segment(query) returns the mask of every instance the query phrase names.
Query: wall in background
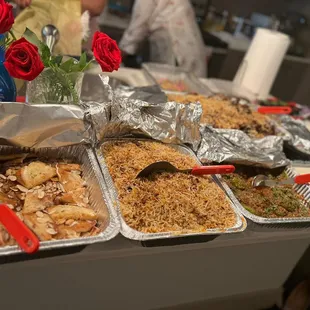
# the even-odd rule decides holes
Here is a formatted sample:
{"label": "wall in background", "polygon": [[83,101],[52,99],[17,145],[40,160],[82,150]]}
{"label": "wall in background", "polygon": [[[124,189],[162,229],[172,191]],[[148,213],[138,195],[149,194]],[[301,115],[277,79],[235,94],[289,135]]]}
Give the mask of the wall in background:
{"label": "wall in background", "polygon": [[292,0],[212,0],[213,5],[220,10],[224,10],[225,9],[234,14],[238,16],[249,16],[251,12],[258,12],[268,14],[278,14],[290,6],[293,2],[297,2]]}
{"label": "wall in background", "polygon": [[301,43],[306,47],[306,56],[310,57],[310,0],[211,0],[212,4],[220,11],[227,10],[234,15],[246,17],[250,17],[252,12],[257,12],[269,15],[273,14],[278,15],[290,10],[299,12],[303,14],[308,18],[309,26],[299,34],[298,38]]}

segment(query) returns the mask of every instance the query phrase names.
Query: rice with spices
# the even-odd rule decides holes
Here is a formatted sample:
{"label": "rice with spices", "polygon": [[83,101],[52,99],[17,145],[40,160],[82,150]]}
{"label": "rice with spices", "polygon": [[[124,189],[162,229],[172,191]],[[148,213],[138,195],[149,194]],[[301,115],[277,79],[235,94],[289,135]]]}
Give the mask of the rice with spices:
{"label": "rice with spices", "polygon": [[201,121],[201,123],[210,125],[215,128],[228,129],[238,129],[243,131],[253,138],[261,138],[270,135],[275,135],[275,129],[274,127],[266,116],[257,112],[251,110],[249,106],[241,104],[237,102],[233,102],[223,97],[217,96],[208,98],[201,95],[191,95],[167,94],[169,100],[185,104],[196,102],[200,102],[202,106],[203,110]]}
{"label": "rice with spices", "polygon": [[157,161],[168,161],[180,169],[190,168],[198,164],[189,156],[180,153],[168,145],[151,141],[116,141],[105,143],[102,150],[111,175],[117,189],[122,214],[127,224],[132,228],[145,233],[174,232],[201,232],[215,228],[223,229],[233,227],[236,222],[235,215],[225,194],[213,181],[210,176],[200,177],[179,173],[171,173],[165,172],[153,175],[146,179],[136,179],[137,173],[150,164]]}

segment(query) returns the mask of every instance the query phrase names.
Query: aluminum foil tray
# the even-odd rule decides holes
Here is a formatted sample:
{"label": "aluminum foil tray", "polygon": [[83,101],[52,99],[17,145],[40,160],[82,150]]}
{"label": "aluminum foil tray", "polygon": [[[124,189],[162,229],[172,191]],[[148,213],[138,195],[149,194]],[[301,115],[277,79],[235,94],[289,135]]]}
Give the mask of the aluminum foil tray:
{"label": "aluminum foil tray", "polygon": [[[226,183],[224,183],[224,189],[233,202],[244,216],[249,219],[253,222],[257,224],[267,225],[271,225],[275,226],[281,224],[295,224],[310,223],[310,217],[285,218],[266,218],[255,215],[245,209],[233,193]],[[306,202],[310,203],[310,185],[297,185],[296,183],[293,187],[297,193],[304,197]],[[285,170],[286,174],[290,177],[295,177],[297,172],[291,167],[287,167]]]}
{"label": "aluminum foil tray", "polygon": [[164,64],[150,63],[145,63],[141,65],[147,79],[152,83],[157,83],[160,87],[159,81],[163,79],[167,79],[171,81],[183,81],[186,85],[188,87],[188,91],[184,92],[171,91],[163,89],[162,90],[167,93],[197,93],[209,96],[213,93],[208,89],[208,87],[201,83],[198,78],[191,74],[182,70],[181,68],[169,65]]}
{"label": "aluminum foil tray", "polygon": [[237,84],[232,81],[225,80],[213,78],[199,78],[200,82],[207,86],[214,94],[222,94],[229,97],[235,97],[246,100],[247,101],[254,102],[256,99],[256,95],[249,90]]}
{"label": "aluminum foil tray", "polygon": [[278,136],[282,137],[284,141],[288,141],[291,140],[291,136],[289,132],[277,122],[270,118],[269,117],[271,124],[275,127],[276,135],[277,136]]}
{"label": "aluminum foil tray", "polygon": [[[55,159],[67,159],[77,163],[81,164],[84,179],[87,184],[89,195],[90,205],[98,214],[103,224],[99,228],[103,231],[96,236],[73,239],[48,241],[40,242],[40,251],[44,250],[61,248],[84,245],[107,241],[113,238],[119,233],[120,225],[117,214],[111,203],[111,200],[108,194],[108,190],[103,179],[95,154],[91,149],[83,145],[73,146],[50,149],[47,148],[34,150],[30,151],[37,156],[40,157]],[[25,149],[13,147],[0,147],[0,155],[8,155],[24,153],[28,153],[29,149]],[[10,246],[6,247],[0,247],[0,256],[23,253],[21,249],[17,246]]]}
{"label": "aluminum foil tray", "polygon": [[[121,224],[121,229],[120,231],[123,236],[129,239],[134,240],[143,241],[159,239],[176,238],[191,236],[210,235],[225,234],[241,232],[245,230],[247,226],[246,220],[238,209],[230,199],[231,206],[235,213],[236,219],[236,223],[234,227],[226,229],[210,229],[202,233],[194,233],[180,234],[175,232],[153,233],[146,233],[140,232],[128,226],[122,216],[120,208],[120,204],[118,200],[118,196],[117,191],[104,159],[102,152],[99,147],[96,152],[102,171],[108,187],[113,201],[113,205],[117,206],[117,212],[118,212]],[[197,164],[202,165],[194,153],[188,148],[184,146],[177,145],[171,144],[171,147],[179,151],[183,154],[189,155],[193,157],[197,162]],[[101,145],[117,141],[132,141],[132,138],[126,138],[122,139],[109,139]],[[219,180],[218,176],[213,176],[214,181],[221,187],[223,188],[224,182]],[[140,141],[147,140],[145,139],[139,139]],[[226,199],[229,199],[228,195]],[[138,139],[134,140],[137,141]]]}

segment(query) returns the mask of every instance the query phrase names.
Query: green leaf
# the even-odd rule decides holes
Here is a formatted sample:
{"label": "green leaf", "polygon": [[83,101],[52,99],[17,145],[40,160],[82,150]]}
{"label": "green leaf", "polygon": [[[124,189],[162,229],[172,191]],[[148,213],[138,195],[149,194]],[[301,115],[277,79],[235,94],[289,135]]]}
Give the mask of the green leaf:
{"label": "green leaf", "polygon": [[50,66],[51,54],[50,50],[47,45],[41,42],[40,43],[39,50],[41,57],[43,63],[45,67],[49,67]]}
{"label": "green leaf", "polygon": [[24,32],[23,36],[26,40],[35,45],[36,45],[39,49],[42,43],[38,38],[35,33],[30,30],[31,29],[26,28],[25,32]]}
{"label": "green leaf", "polygon": [[54,65],[60,66],[62,62],[63,56],[57,55],[59,56],[52,56],[51,61],[51,63],[56,64]]}
{"label": "green leaf", "polygon": [[66,72],[68,72],[66,73],[72,72],[72,68],[75,64],[75,60],[72,58],[69,59],[60,65],[60,69],[61,69]]}
{"label": "green leaf", "polygon": [[82,54],[80,58],[79,63],[80,70],[83,70],[86,65],[87,61],[87,57],[85,52],[83,53]]}

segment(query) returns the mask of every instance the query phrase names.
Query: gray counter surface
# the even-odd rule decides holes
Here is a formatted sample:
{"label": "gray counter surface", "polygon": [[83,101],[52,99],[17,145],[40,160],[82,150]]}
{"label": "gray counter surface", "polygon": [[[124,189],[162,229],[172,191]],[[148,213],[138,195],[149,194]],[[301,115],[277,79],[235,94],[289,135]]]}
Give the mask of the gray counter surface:
{"label": "gray counter surface", "polygon": [[308,246],[310,239],[309,229],[271,229],[251,225],[245,232],[234,235],[220,236],[208,242],[150,247],[142,247],[140,243],[132,242],[120,236],[109,242],[85,247],[71,254],[48,257],[49,253],[44,253],[37,258],[23,261],[21,257],[3,259],[1,264],[0,305],[2,309],[56,309],[73,309],[77,310],[94,309],[156,309],[221,298],[226,298],[230,296],[277,289],[282,285]]}

